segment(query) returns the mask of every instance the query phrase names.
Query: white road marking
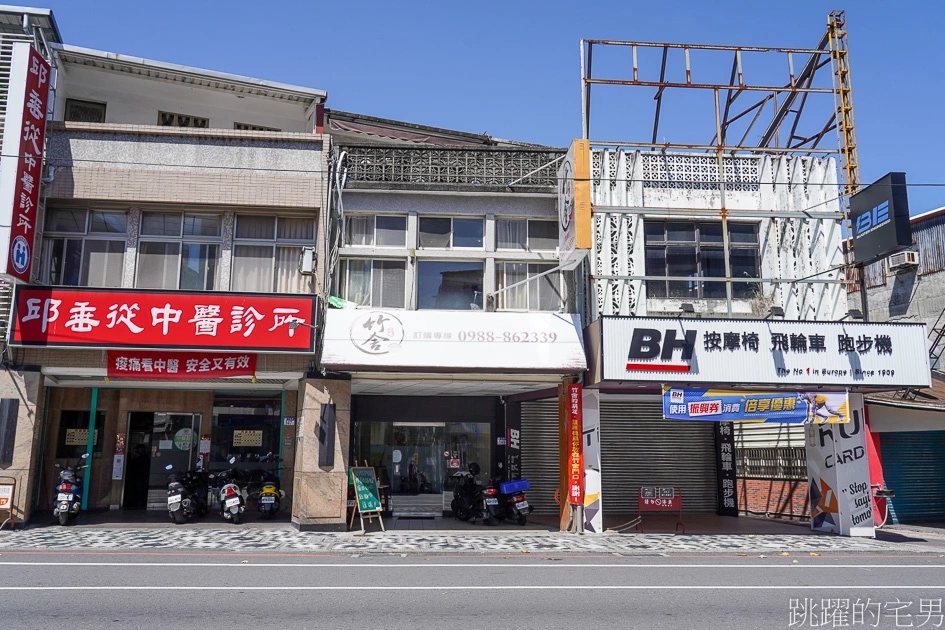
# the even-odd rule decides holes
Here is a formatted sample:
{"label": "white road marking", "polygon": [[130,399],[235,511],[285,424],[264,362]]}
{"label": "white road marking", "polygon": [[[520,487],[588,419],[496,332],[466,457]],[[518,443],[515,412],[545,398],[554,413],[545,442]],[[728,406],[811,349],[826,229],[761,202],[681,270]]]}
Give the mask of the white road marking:
{"label": "white road marking", "polygon": [[703,590],[837,590],[945,590],[945,585],[798,585],[789,584],[785,585],[700,585],[551,585],[545,586],[531,585],[475,586],[257,586],[253,585],[241,586],[38,586],[0,586],[0,591],[269,591],[458,591],[533,590]]}
{"label": "white road marking", "polygon": [[[346,569],[365,568],[388,568],[392,569],[415,568],[503,568],[526,569],[555,568],[600,568],[613,569],[634,568],[641,569],[666,568],[691,569],[695,568],[714,569],[756,569],[767,568],[790,569],[877,569],[884,568],[907,569],[945,569],[945,563],[935,564],[801,564],[748,563],[742,564],[665,564],[619,563],[601,564],[565,563],[561,562],[524,564],[510,563],[392,563],[257,563],[250,561],[237,560],[232,562],[199,563],[119,562],[46,562],[2,561],[0,566],[49,566],[130,567],[187,567],[192,568],[221,567],[270,568],[276,567],[295,568],[342,568]],[[798,559],[787,555],[783,560]]]}

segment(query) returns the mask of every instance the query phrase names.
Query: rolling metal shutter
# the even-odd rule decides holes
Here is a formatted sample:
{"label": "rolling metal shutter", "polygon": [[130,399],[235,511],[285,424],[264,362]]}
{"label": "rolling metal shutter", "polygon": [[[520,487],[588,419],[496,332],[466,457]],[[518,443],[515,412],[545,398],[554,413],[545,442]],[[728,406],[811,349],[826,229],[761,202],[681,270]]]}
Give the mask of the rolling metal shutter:
{"label": "rolling metal shutter", "polygon": [[534,514],[549,515],[557,515],[560,509],[553,498],[559,482],[559,462],[558,399],[549,400],[522,402],[521,407],[521,443],[522,477],[529,481],[530,488],[526,493],[529,504],[535,507]]}
{"label": "rolling metal shutter", "polygon": [[638,508],[637,497],[641,486],[675,485],[681,490],[683,511],[689,513],[717,513],[716,459],[713,422],[663,420],[661,402],[646,402],[608,401],[605,394],[601,399],[602,487],[602,507],[605,514],[636,514]]}
{"label": "rolling metal shutter", "polygon": [[880,440],[884,479],[887,487],[895,491],[889,512],[889,521],[896,524],[945,520],[945,431],[930,431],[926,432],[902,432],[880,433]]}

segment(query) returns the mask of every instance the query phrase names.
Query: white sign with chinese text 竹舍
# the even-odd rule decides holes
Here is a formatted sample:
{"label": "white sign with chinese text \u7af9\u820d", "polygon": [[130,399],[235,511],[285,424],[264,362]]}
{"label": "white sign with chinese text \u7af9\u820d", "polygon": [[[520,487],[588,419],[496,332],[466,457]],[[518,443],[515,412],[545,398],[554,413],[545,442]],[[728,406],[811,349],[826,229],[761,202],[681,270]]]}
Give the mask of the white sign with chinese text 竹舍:
{"label": "white sign with chinese text \u7af9\u820d", "polygon": [[372,309],[328,309],[322,364],[331,369],[355,369],[365,367],[433,369],[438,368],[497,369],[535,373],[574,373],[586,370],[586,360],[578,315],[553,313],[497,313],[431,310],[421,311],[403,311]]}
{"label": "white sign with chinese text \u7af9\u820d", "polygon": [[931,378],[925,324],[794,321],[628,317],[603,317],[601,329],[603,380],[646,381],[668,383],[718,383],[746,385],[805,386],[879,387],[894,389],[904,387],[929,387]]}

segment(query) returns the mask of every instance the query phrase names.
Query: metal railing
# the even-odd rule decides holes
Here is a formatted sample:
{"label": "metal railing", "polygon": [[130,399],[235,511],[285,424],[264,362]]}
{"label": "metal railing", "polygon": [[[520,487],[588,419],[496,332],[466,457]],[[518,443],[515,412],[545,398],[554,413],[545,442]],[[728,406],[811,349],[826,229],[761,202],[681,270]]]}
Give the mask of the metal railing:
{"label": "metal railing", "polygon": [[395,147],[371,145],[346,145],[339,148],[347,154],[348,183],[376,183],[427,186],[468,186],[476,187],[555,188],[558,167],[561,159],[565,154],[565,150],[531,150],[496,148],[442,147]]}
{"label": "metal railing", "polygon": [[736,460],[737,476],[744,478],[784,479],[791,480],[807,480],[807,466],[806,451],[804,447],[751,447],[736,449]]}

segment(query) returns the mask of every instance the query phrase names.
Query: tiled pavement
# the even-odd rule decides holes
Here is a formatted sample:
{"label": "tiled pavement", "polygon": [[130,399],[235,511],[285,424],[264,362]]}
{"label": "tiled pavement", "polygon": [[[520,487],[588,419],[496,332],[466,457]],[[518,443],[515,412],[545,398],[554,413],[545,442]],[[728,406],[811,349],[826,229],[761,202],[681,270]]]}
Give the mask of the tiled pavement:
{"label": "tiled pavement", "polygon": [[778,555],[784,553],[845,553],[900,554],[945,552],[945,539],[900,537],[896,540],[849,538],[826,535],[745,535],[708,534],[684,535],[662,534],[616,534],[580,535],[555,532],[496,532],[492,533],[426,532],[404,532],[372,533],[362,536],[351,533],[322,533],[300,532],[287,525],[269,528],[191,529],[164,526],[143,528],[111,527],[38,527],[15,531],[0,531],[0,551],[59,550],[105,551],[192,550],[243,552],[362,554],[529,553],[647,555],[705,553]]}

